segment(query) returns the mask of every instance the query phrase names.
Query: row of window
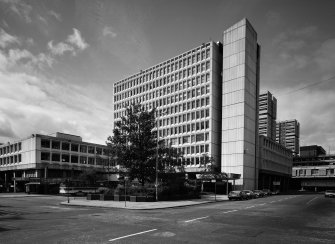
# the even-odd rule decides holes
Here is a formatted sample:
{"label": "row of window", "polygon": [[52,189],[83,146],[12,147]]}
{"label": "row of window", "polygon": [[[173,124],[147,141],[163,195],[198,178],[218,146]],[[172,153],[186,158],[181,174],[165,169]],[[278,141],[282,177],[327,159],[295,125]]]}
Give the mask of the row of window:
{"label": "row of window", "polygon": [[21,142],[13,144],[3,147],[0,148],[0,155],[3,155],[11,153],[17,152],[22,150],[22,146]]}
{"label": "row of window", "polygon": [[[148,92],[149,90],[153,90],[156,88],[161,88],[165,86],[165,88],[171,87],[175,87],[175,89],[186,89],[186,87],[182,88],[183,86],[179,84],[184,82],[195,85],[201,82],[205,82],[205,80],[209,81],[210,77],[209,73],[200,75],[202,73],[210,70],[210,65],[209,61],[207,62],[189,69],[180,71],[160,79],[154,80],[149,83],[145,85],[132,87],[128,89],[121,93],[116,93],[114,97],[114,102],[133,96],[139,95],[142,93]],[[174,83],[170,87],[169,83]],[[185,79],[183,82],[179,80]],[[185,80],[189,77],[188,81]]]}
{"label": "row of window", "polygon": [[209,121],[207,120],[208,121],[204,121],[190,124],[173,127],[169,128],[159,129],[159,137],[163,137],[167,136],[174,135],[191,132],[205,130],[209,129]]}
{"label": "row of window", "polygon": [[[170,106],[165,108],[159,109],[156,112],[156,117],[160,116],[164,114],[168,115],[172,115],[176,113],[185,112],[192,109],[197,109],[206,106],[210,105],[210,101],[209,97],[202,97],[204,98],[194,100],[180,104]],[[143,104],[144,109],[149,110],[150,110],[156,107],[156,108],[162,104],[161,106],[167,106],[167,98],[163,98],[163,99],[158,100],[155,102]],[[126,116],[126,110],[122,110],[114,113],[114,117],[115,119],[120,118],[124,116]]]}
{"label": "row of window", "polygon": [[305,169],[301,169],[299,170],[295,170],[294,173],[295,176],[334,176],[334,169],[318,170],[320,169],[312,169],[309,171]]}
{"label": "row of window", "polygon": [[209,133],[207,132],[205,133],[200,133],[193,135],[188,135],[177,138],[170,138],[170,140],[168,142],[173,146],[180,144],[196,143],[197,142],[209,141]]}
{"label": "row of window", "polygon": [[[186,122],[188,122],[192,120],[201,119],[209,117],[209,109],[202,109],[204,110],[200,110],[192,112],[182,114],[175,116],[174,116],[167,118],[159,119],[158,122],[159,127],[171,125]],[[170,115],[169,112],[168,114]]]}
{"label": "row of window", "polygon": [[[138,96],[130,91],[124,93],[119,95],[114,96],[114,101],[115,105],[114,108],[115,110],[125,107],[123,106],[128,106],[131,100],[140,102],[144,102],[153,99],[167,95],[171,93],[172,94],[180,91],[182,92],[176,96],[185,96],[186,92],[187,92],[189,98],[201,95],[205,93],[205,89],[209,91],[209,85],[200,87],[196,87],[209,82],[209,74],[205,74],[207,75],[198,76],[197,79],[192,79],[173,85],[165,87],[152,91],[146,90],[145,94]],[[176,102],[179,102],[177,97],[173,100]],[[128,104],[124,100],[128,99]],[[192,91],[191,88],[195,88]]]}
{"label": "row of window", "polygon": [[[114,87],[114,94],[127,89],[131,87],[137,86],[145,82],[165,75],[176,70],[181,69],[199,62],[209,58],[210,54],[210,50],[208,47],[206,50],[202,50],[196,53],[195,50],[189,51],[190,55],[186,57],[186,56],[180,56],[170,60],[165,64],[161,67],[158,66],[154,67],[152,71],[145,71],[121,81],[117,82]],[[206,45],[209,47],[209,44]]]}
{"label": "row of window", "polygon": [[16,155],[10,156],[9,156],[1,158],[0,159],[0,166],[11,164],[18,163],[22,162],[21,161],[21,154]]}
{"label": "row of window", "polygon": [[41,141],[41,147],[44,148],[55,149],[60,150],[77,152],[93,154],[104,155],[108,155],[108,150],[105,148],[84,145],[66,142],[57,141],[53,140],[43,139]]}
{"label": "row of window", "polygon": [[41,152],[41,160],[44,161],[60,162],[78,164],[96,165],[105,166],[115,166],[115,162],[112,160],[109,161],[108,158],[90,157],[79,155],[81,156],[75,155],[64,154],[45,152]]}

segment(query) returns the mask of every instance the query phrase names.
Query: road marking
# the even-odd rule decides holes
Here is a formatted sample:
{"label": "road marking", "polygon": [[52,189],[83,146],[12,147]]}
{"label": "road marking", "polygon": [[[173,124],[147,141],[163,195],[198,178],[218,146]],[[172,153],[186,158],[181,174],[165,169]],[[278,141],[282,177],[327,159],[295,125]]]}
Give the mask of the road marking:
{"label": "road marking", "polygon": [[266,204],[267,203],[263,203],[261,204],[257,204],[261,206],[262,206]]}
{"label": "road marking", "polygon": [[249,209],[255,207],[254,205],[252,206],[247,207],[244,209]]}
{"label": "road marking", "polygon": [[269,203],[275,203],[277,201],[272,201]]}
{"label": "road marking", "polygon": [[312,199],[306,203],[308,205],[309,204],[314,200],[320,197],[316,197]]}
{"label": "road marking", "polygon": [[208,218],[210,216],[204,216],[206,217],[201,217],[189,220],[185,221],[186,223],[189,222],[190,222],[202,219]]}
{"label": "road marking", "polygon": [[239,211],[237,210],[233,210],[224,212],[222,213],[226,214],[224,213],[229,213]]}
{"label": "road marking", "polygon": [[115,241],[121,239],[127,238],[133,236],[142,234],[158,230],[156,229],[153,229],[145,231],[132,234],[116,238],[109,240],[109,242]]}

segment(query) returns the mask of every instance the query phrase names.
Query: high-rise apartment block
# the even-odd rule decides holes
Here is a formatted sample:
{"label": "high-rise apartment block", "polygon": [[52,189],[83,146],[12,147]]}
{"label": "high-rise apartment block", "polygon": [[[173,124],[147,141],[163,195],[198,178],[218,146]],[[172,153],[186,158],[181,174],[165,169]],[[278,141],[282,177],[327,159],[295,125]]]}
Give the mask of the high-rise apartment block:
{"label": "high-rise apartment block", "polygon": [[280,122],[277,122],[276,131],[276,142],[277,142],[284,146],[292,151],[294,155],[298,155],[299,153],[299,145],[300,129],[300,125],[298,121],[294,119],[295,120],[288,120]]}
{"label": "high-rise apartment block", "polygon": [[259,47],[257,43],[257,35],[248,20],[244,19],[223,32],[223,42],[209,42],[151,67],[120,81],[114,83],[114,121],[120,120],[125,114],[125,108],[133,103],[140,103],[147,109],[156,108],[158,124],[158,136],[168,144],[182,151],[185,168],[189,174],[199,172],[201,164],[206,155],[213,158],[220,167],[222,172],[241,174],[241,179],[236,181],[236,185],[245,188],[254,189],[257,179],[256,161],[258,134],[258,104],[259,82]]}
{"label": "high-rise apartment block", "polygon": [[268,91],[260,94],[259,99],[259,135],[261,135],[266,136],[266,137],[275,141],[276,139],[276,128],[277,106],[277,99]]}

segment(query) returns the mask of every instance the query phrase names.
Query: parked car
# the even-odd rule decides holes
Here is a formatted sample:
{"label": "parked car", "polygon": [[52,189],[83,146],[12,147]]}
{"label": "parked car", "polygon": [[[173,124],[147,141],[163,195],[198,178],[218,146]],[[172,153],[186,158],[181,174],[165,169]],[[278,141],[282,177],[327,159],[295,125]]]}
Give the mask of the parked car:
{"label": "parked car", "polygon": [[272,194],[272,192],[268,189],[263,189],[262,191],[264,192],[266,196],[271,196]]}
{"label": "parked car", "polygon": [[335,199],[335,190],[327,190],[326,189],[325,194],[326,199],[327,197],[331,198],[334,197]]}
{"label": "parked car", "polygon": [[243,200],[247,199],[247,196],[241,191],[233,191],[229,192],[228,196],[229,200]]}
{"label": "parked car", "polygon": [[246,199],[252,199],[256,198],[256,195],[252,192],[254,191],[248,190],[243,190],[242,193],[244,193],[246,195]]}
{"label": "parked car", "polygon": [[253,191],[257,199],[258,198],[266,196],[265,195],[265,193],[261,190],[255,190]]}

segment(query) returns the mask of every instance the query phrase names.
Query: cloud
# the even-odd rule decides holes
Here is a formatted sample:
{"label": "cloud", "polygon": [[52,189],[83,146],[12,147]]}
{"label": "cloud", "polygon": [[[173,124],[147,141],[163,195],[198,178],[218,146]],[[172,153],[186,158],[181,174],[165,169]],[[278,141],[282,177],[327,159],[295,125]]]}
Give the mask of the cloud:
{"label": "cloud", "polygon": [[56,19],[60,22],[62,21],[62,19],[61,14],[54,12],[56,11],[51,10],[47,12],[49,13],[48,14]]}
{"label": "cloud", "polygon": [[24,19],[27,23],[31,23],[32,21],[30,15],[32,11],[32,6],[28,4],[24,1],[16,0],[2,0],[2,2],[9,5],[9,9],[20,17]]}
{"label": "cloud", "polygon": [[67,39],[67,42],[73,44],[79,48],[80,50],[84,50],[85,49],[89,46],[82,37],[80,31],[74,28],[73,29],[73,34],[69,35]]}
{"label": "cloud", "polygon": [[0,138],[4,138],[2,137],[9,138],[15,138],[17,137],[12,128],[10,121],[7,119],[5,119],[1,118],[0,121]]}
{"label": "cloud", "polygon": [[[108,135],[112,130],[110,104],[97,99],[91,92],[94,88],[73,85],[67,81],[55,80],[48,79],[44,77],[20,72],[4,72],[0,71],[0,89],[2,92],[0,106],[0,112],[1,116],[0,125],[4,124],[11,125],[11,130],[4,126],[9,133],[0,133],[0,139],[5,140],[4,137],[24,137],[33,133],[42,133],[49,134],[58,131],[84,136],[87,140],[95,142],[103,143]],[[97,124],[99,124],[99,130],[95,129]]]}
{"label": "cloud", "polygon": [[315,61],[322,72],[327,72],[333,75],[335,75],[335,39],[329,39],[322,43],[320,47],[315,51],[314,58]]}
{"label": "cloud", "polygon": [[114,32],[112,27],[108,26],[105,26],[103,29],[103,36],[109,36],[113,38],[115,38],[117,36],[116,32]]}
{"label": "cloud", "polygon": [[271,11],[267,13],[266,14],[266,22],[270,25],[274,26],[279,24],[280,23],[282,18],[280,14],[276,12]]}
{"label": "cloud", "polygon": [[47,19],[41,16],[42,15],[37,15],[37,19],[41,21],[43,24],[48,25],[48,23]]}
{"label": "cloud", "polygon": [[53,41],[50,41],[48,44],[48,48],[51,52],[54,55],[58,55],[58,56],[62,55],[66,52],[72,52],[70,53],[75,54],[74,47],[73,47],[66,43],[61,42],[57,43],[59,44],[53,45]]}
{"label": "cloud", "polygon": [[5,48],[12,44],[20,44],[20,41],[18,37],[8,34],[7,32],[2,29],[0,29],[0,47]]}

